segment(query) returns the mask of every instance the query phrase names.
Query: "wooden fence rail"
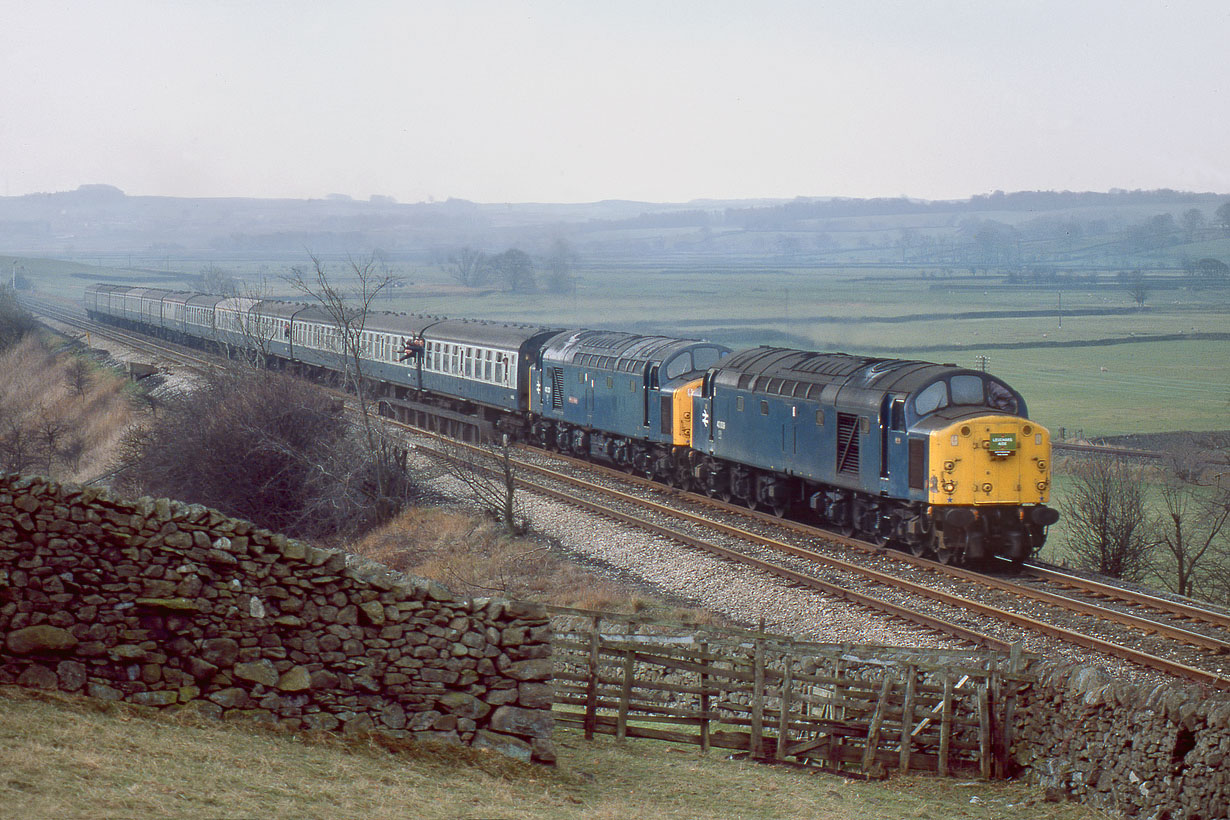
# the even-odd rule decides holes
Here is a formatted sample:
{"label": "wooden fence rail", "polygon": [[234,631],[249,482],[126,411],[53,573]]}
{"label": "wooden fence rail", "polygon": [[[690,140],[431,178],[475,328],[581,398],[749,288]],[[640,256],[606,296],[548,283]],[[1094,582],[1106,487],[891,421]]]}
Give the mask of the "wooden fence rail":
{"label": "wooden fence rail", "polygon": [[764,632],[656,622],[637,617],[551,607],[553,615],[556,705],[556,721],[582,727],[588,739],[599,733],[624,738],[647,738],[740,751],[758,759],[786,760],[881,775],[889,770],[973,774],[988,778],[1004,777],[1011,714],[1018,687],[1027,682],[1019,645],[1011,653],[915,649],[802,642]]}

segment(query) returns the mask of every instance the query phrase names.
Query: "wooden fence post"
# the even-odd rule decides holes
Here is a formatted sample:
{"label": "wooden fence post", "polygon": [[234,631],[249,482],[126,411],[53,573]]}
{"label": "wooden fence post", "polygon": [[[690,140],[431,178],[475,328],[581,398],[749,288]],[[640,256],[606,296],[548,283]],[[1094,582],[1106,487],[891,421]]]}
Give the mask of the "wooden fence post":
{"label": "wooden fence post", "polygon": [[878,749],[882,723],[892,682],[887,670],[885,670],[883,683],[881,688],[880,695],[869,725],[867,739],[862,760],[862,769],[864,773],[869,773]]}
{"label": "wooden fence post", "polygon": [[[756,639],[754,653],[754,680],[751,722],[750,754],[753,759],[760,756],[763,730],[764,686],[764,639]],[[763,634],[763,625],[760,632]]]}
{"label": "wooden fence post", "polygon": [[914,723],[917,668],[914,664],[908,667],[905,697],[901,722],[901,743],[899,753],[899,768],[902,773],[908,772],[912,750],[913,742],[912,732]]}
{"label": "wooden fence post", "polygon": [[635,653],[631,648],[624,652],[623,675],[622,687],[618,711],[616,735],[618,740],[624,740],[626,736],[626,729],[633,679]]}
{"label": "wooden fence post", "polygon": [[599,665],[600,617],[594,617],[592,621],[592,632],[590,637],[589,658],[589,679],[587,684],[586,703],[584,722],[584,733],[586,740],[593,740],[596,725],[597,693],[599,677]]}
{"label": "wooden fence post", "polygon": [[788,742],[788,737],[792,681],[792,658],[786,655],[784,662],[783,677],[780,692],[780,707],[776,759],[780,761],[785,759]]}
{"label": "wooden fence post", "polygon": [[991,673],[990,684],[988,718],[991,724],[992,778],[997,779],[1003,779],[1004,775],[1006,754],[1004,736],[1005,727],[1000,712],[1004,701],[1002,673],[997,670]]}
{"label": "wooden fence post", "polygon": [[[834,703],[829,709],[829,716],[832,721],[844,720],[846,716],[846,710],[844,705],[838,705],[845,698],[844,687],[842,683],[845,670],[845,662],[839,658],[834,664],[833,676],[835,680],[832,699]],[[839,734],[829,734],[829,766],[835,769],[840,767],[841,760],[838,748],[843,745],[843,737]]]}
{"label": "wooden fence post", "polygon": [[953,683],[949,673],[945,672],[943,679],[944,689],[942,707],[938,761],[938,775],[943,776],[949,775],[949,754],[952,729],[953,707]]}
{"label": "wooden fence post", "polygon": [[[1014,729],[1016,705],[1019,682],[1014,678],[1006,687],[1008,692],[1003,707],[1003,764],[1004,770],[1001,776],[1007,776],[1008,760],[1011,753],[1014,736]],[[1017,641],[1010,646],[1010,654],[1009,671],[1015,675],[1021,672],[1023,667],[1023,641]]]}
{"label": "wooden fence post", "polygon": [[[701,692],[700,699],[701,720],[700,725],[700,744],[702,754],[707,754],[710,747],[710,723],[708,715],[710,705],[707,687],[709,677],[702,671],[699,679]],[[708,654],[708,642],[700,642],[701,662],[704,668],[708,668],[710,661]]]}
{"label": "wooden fence post", "polygon": [[987,682],[977,686],[977,706],[979,727],[980,774],[983,779],[990,779],[992,773],[991,722],[988,688]]}

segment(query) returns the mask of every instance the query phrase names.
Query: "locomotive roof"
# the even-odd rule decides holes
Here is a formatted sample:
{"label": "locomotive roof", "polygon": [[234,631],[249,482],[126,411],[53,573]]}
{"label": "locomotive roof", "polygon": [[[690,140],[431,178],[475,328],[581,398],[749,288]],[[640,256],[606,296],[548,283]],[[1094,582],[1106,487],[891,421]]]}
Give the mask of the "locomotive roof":
{"label": "locomotive roof", "polygon": [[856,391],[911,393],[945,375],[964,372],[976,372],[954,366],[914,360],[879,358],[836,353],[823,353],[762,346],[733,354],[717,364],[715,381],[718,385],[788,396],[816,398],[825,386]]}
{"label": "locomotive roof", "polygon": [[660,363],[675,353],[699,344],[709,344],[714,347],[725,349],[722,345],[707,343],[697,339],[684,339],[662,336],[647,336],[607,330],[568,330],[560,333],[546,343],[543,348],[544,358],[567,363],[576,362],[581,356],[592,357],[596,360],[609,357],[612,369],[620,369],[619,364],[638,363]]}

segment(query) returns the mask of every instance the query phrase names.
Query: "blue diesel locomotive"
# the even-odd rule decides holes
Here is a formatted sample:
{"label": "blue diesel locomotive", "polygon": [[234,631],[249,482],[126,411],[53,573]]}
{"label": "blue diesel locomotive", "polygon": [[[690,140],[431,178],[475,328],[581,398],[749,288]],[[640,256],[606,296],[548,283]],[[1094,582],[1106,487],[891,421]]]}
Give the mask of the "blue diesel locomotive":
{"label": "blue diesel locomotive", "polygon": [[[839,531],[946,561],[975,565],[997,556],[1019,561],[1035,553],[1058,514],[1050,507],[1050,441],[1048,431],[1028,419],[1024,397],[994,376],[949,365],[765,347],[736,352],[703,340],[374,312],[354,338],[368,379],[385,414],[469,439],[504,434],[555,450],[606,462],[666,483],[783,516],[800,515]],[[231,347],[259,347],[270,365],[317,375],[342,371],[343,332],[319,306],[100,284],[86,288],[85,305],[89,316],[183,342]]]}

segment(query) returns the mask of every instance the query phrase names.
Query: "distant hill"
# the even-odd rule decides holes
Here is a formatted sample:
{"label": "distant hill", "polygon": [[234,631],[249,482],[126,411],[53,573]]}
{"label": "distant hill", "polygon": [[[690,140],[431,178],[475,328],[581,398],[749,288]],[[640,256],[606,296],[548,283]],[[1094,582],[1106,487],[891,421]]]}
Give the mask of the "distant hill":
{"label": "distant hill", "polygon": [[111,185],[85,185],[73,191],[0,197],[0,253],[63,256],[124,253],[201,254],[247,258],[303,257],[305,247],[322,254],[380,251],[391,256],[440,258],[465,245],[493,251],[516,245],[534,254],[561,237],[588,258],[657,259],[680,255],[720,258],[742,255],[780,258],[804,264],[897,264],[975,266],[1131,264],[1134,259],[1176,263],[1189,244],[1193,258],[1221,255],[1226,231],[1216,211],[1230,196],[1169,190],[1090,192],[1034,191],[980,195],[966,199],[934,201],[906,198],[802,197],[790,200],[701,200],[679,204],[611,200],[582,204],[438,202],[400,203],[384,195],[361,201],[336,194],[311,200],[129,196]]}

